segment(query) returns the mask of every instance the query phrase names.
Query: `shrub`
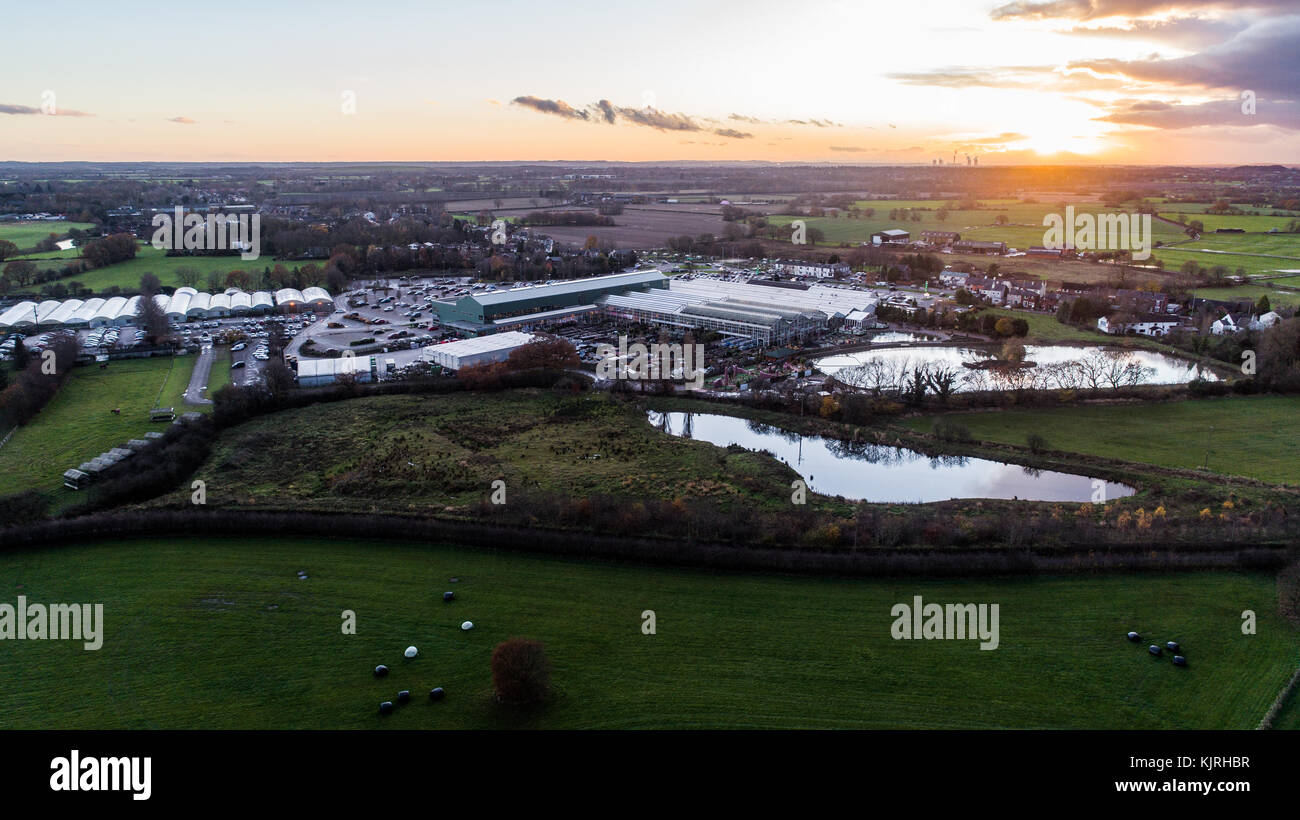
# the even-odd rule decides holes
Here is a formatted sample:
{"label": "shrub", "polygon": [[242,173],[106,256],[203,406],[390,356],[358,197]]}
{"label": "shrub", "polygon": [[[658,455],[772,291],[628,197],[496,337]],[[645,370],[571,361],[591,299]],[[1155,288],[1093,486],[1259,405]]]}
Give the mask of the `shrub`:
{"label": "shrub", "polygon": [[1049,449],[1048,441],[1042,436],[1034,432],[1027,437],[1027,443],[1030,450],[1035,454],[1039,454]]}
{"label": "shrub", "polygon": [[966,426],[958,422],[945,418],[937,420],[934,426],[933,431],[936,436],[945,441],[956,442],[968,442],[972,440],[972,435]]}
{"label": "shrub", "polygon": [[494,688],[498,702],[513,705],[531,705],[543,702],[550,691],[550,664],[543,645],[539,642],[521,638],[512,638],[498,644],[493,653],[491,663]]}

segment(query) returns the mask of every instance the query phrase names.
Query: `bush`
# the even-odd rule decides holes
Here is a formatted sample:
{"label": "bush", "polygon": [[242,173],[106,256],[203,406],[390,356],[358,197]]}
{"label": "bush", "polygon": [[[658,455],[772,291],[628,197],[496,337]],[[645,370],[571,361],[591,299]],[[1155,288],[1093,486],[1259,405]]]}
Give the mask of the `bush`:
{"label": "bush", "polygon": [[532,705],[544,701],[550,690],[550,664],[541,642],[520,638],[513,638],[496,645],[491,660],[491,665],[494,689],[499,702],[512,705]]}
{"label": "bush", "polygon": [[966,426],[950,419],[943,418],[938,420],[934,425],[933,431],[936,436],[945,441],[960,442],[968,442],[972,440],[972,435]]}
{"label": "bush", "polygon": [[375,343],[375,338],[371,337],[366,337],[349,342],[349,346],[361,346]]}
{"label": "bush", "polygon": [[1027,444],[1032,453],[1039,454],[1049,449],[1048,441],[1042,436],[1034,432],[1027,437]]}

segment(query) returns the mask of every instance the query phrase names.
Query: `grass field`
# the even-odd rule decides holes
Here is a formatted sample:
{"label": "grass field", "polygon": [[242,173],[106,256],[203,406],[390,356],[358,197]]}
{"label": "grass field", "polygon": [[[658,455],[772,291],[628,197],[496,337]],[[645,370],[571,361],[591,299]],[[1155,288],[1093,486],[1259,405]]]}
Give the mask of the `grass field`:
{"label": "grass field", "polygon": [[[62,487],[62,472],[152,430],[166,430],[167,423],[150,423],[147,412],[157,406],[173,406],[178,414],[192,410],[206,411],[208,407],[185,407],[181,401],[196,359],[192,356],[118,360],[110,363],[105,371],[94,365],[77,368],[50,403],[28,424],[19,428],[0,451],[0,495],[32,489],[58,494],[66,492]],[[110,412],[120,407],[120,416]],[[214,363],[214,376],[220,372]]]}
{"label": "grass field", "polygon": [[[922,201],[879,201],[857,201],[857,207],[876,211],[870,218],[854,219],[845,214],[835,217],[802,218],[809,227],[821,228],[825,237],[822,244],[837,245],[842,242],[857,244],[869,241],[871,233],[890,228],[903,228],[917,238],[922,230],[955,231],[964,239],[1002,241],[1020,250],[1044,243],[1044,215],[1052,213],[1065,214],[1056,202],[1025,203],[1017,200],[980,200],[985,208],[978,210],[950,210],[945,220],[939,220],[938,211],[951,203],[942,200]],[[1153,240],[1173,241],[1185,237],[1177,227],[1157,221],[1152,221]],[[1076,215],[1118,212],[1100,203],[1073,203]],[[889,220],[890,211],[910,207],[921,219],[915,222],[909,217]],[[786,225],[801,217],[773,215],[769,222]],[[1007,217],[1007,224],[997,225],[994,221],[1000,216]]]}
{"label": "grass field", "polygon": [[[223,276],[230,271],[241,270],[254,274],[276,263],[268,256],[257,260],[243,261],[237,256],[218,257],[186,256],[167,257],[163,251],[142,243],[137,249],[137,256],[127,261],[79,274],[61,281],[65,284],[74,280],[99,293],[115,285],[126,291],[137,291],[142,274],[151,273],[157,275],[163,286],[178,287],[182,285],[175,271],[181,267],[192,267],[200,273],[199,289],[206,289],[206,278],[210,272],[217,272]],[[62,258],[33,259],[41,269],[62,268],[70,259],[64,254]]]}
{"label": "grass field", "polygon": [[[1116,728],[1253,728],[1300,659],[1300,637],[1276,615],[1272,576],[1231,573],[971,581],[850,580],[737,575],[610,565],[442,547],[342,541],[169,539],[54,548],[0,556],[7,601],[104,603],[103,648],[90,652],[74,641],[5,641],[0,644],[0,704],[7,728],[418,728]],[[981,652],[976,641],[892,640],[890,608],[919,594],[928,602],[998,603],[999,647]],[[522,713],[500,707],[491,698],[489,660],[495,643],[517,635],[543,641],[554,666],[552,700],[539,710]],[[1154,641],[1179,640],[1192,663],[1182,670],[1122,637],[1132,628]],[[412,690],[412,703],[383,718],[376,707],[401,689]],[[1258,635],[1242,636],[1239,615],[1247,608],[1259,614]],[[342,610],[356,613],[356,635],[341,634]],[[641,612],[655,611],[656,635],[641,634]],[[445,701],[428,702],[431,687],[445,687]],[[393,669],[384,680],[370,674],[379,662]],[[407,661],[401,651],[413,643],[421,656]],[[457,593],[451,605],[440,599],[449,588]]]}
{"label": "grass field", "polygon": [[316,405],[261,417],[224,432],[195,477],[207,481],[209,505],[297,506],[327,509],[421,510],[479,503],[496,478],[510,486],[578,496],[597,494],[674,498],[679,495],[706,495],[725,504],[767,505],[782,508],[788,503],[789,469],[766,457],[666,436],[651,427],[640,412],[597,395],[568,400],[544,391],[514,391],[489,396],[461,393],[438,396],[385,396]]}
{"label": "grass field", "polygon": [[1268,296],[1271,308],[1276,308],[1280,306],[1300,306],[1300,292],[1275,289],[1260,285],[1244,285],[1225,288],[1200,288],[1193,291],[1194,295],[1199,297],[1225,301],[1248,299],[1256,303],[1261,296]]}
{"label": "grass field", "polygon": [[[954,414],[946,416],[965,425],[976,439],[1024,446],[1028,435],[1037,433],[1046,439],[1051,449],[1177,468],[1198,468],[1205,463],[1207,446],[1210,450],[1209,465],[1212,471],[1281,483],[1300,484],[1300,436],[1296,436],[1295,421],[1300,411],[1300,397],[1249,396],[1193,400],[1161,404],[1101,406]],[[910,419],[907,426],[927,432],[933,427],[935,416]]]}
{"label": "grass field", "polygon": [[72,229],[86,230],[94,226],[90,223],[84,223],[60,221],[37,221],[33,222],[8,222],[0,223],[0,240],[8,240],[22,249],[33,247],[38,242],[51,234],[62,236]]}

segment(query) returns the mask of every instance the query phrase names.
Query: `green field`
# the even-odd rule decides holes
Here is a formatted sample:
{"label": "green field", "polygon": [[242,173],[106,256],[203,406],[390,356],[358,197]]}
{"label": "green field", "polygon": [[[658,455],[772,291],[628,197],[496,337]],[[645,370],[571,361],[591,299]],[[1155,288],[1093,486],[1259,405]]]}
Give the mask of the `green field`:
{"label": "green field", "polygon": [[1244,285],[1224,288],[1199,288],[1192,291],[1195,296],[1205,298],[1224,301],[1230,301],[1248,299],[1256,303],[1261,296],[1268,296],[1271,308],[1275,309],[1280,306],[1300,306],[1300,292],[1275,289],[1260,285]]}
{"label": "green field", "polygon": [[[61,473],[150,430],[166,430],[167,423],[150,423],[148,411],[157,406],[173,406],[178,414],[192,410],[205,411],[211,407],[185,407],[181,401],[196,359],[192,356],[117,360],[104,371],[93,365],[78,367],[48,405],[28,424],[19,428],[0,451],[0,495],[32,489],[59,494],[72,492],[63,490]],[[214,377],[222,370],[214,363]],[[120,407],[120,416],[110,412]]]}
{"label": "green field", "polygon": [[[179,267],[192,267],[200,273],[199,289],[206,289],[206,279],[209,273],[214,271],[222,275],[234,270],[242,270],[256,275],[265,268],[275,264],[269,256],[257,260],[243,261],[238,257],[166,256],[165,252],[146,244],[140,244],[134,259],[80,274],[60,281],[64,283],[76,281],[98,293],[116,285],[124,291],[137,291],[143,273],[154,273],[165,287],[178,287],[182,285],[175,272]],[[62,268],[69,260],[65,258],[39,260],[38,268]]]}
{"label": "green field", "polygon": [[[827,728],[1254,728],[1300,659],[1300,636],[1275,614],[1273,579],[1263,574],[1217,573],[963,581],[855,580],[736,575],[612,565],[435,546],[349,541],[172,539],[51,548],[0,555],[0,582],[31,602],[103,602],[104,646],[93,652],[70,640],[0,642],[0,708],[10,729],[179,728]],[[928,602],[998,603],[999,648],[982,652],[974,640],[893,640],[891,608],[918,595]],[[493,703],[488,662],[495,643],[518,635],[543,641],[554,666],[551,702],[523,714]],[[1192,665],[1182,670],[1122,637],[1132,628],[1154,641],[1179,640]],[[412,690],[412,703],[383,718],[376,708],[400,689]],[[1239,617],[1246,608],[1258,613],[1258,635],[1241,635]],[[357,634],[341,634],[342,610],[356,613]],[[655,611],[656,635],[641,634],[642,611]],[[444,686],[448,697],[438,704],[426,699],[431,687]],[[379,662],[393,669],[384,680],[370,674]],[[402,657],[407,644],[420,648],[414,661]],[[457,592],[453,604],[440,600],[444,589]]]}
{"label": "green field", "polygon": [[8,240],[22,249],[33,247],[38,242],[51,234],[63,236],[73,229],[88,230],[94,226],[90,223],[85,223],[58,221],[40,221],[36,222],[8,222],[0,223],[0,240]]}
{"label": "green field", "polygon": [[[1281,483],[1300,484],[1300,439],[1295,430],[1295,421],[1300,413],[1300,397],[1250,396],[1193,400],[1159,404],[1074,407],[1045,410],[1006,410],[993,413],[964,413],[945,416],[967,427],[975,439],[1025,446],[1027,435],[1043,435],[1051,449],[1175,468],[1199,468],[1205,463],[1207,447],[1211,471]],[[925,433],[932,429],[936,416],[909,419],[907,425]]]}
{"label": "green field", "polygon": [[[978,210],[950,210],[945,220],[940,221],[936,212],[952,203],[944,200],[898,201],[889,200],[859,201],[855,204],[861,209],[872,208],[875,212],[870,218],[854,219],[844,212],[838,217],[801,217],[772,215],[770,223],[786,225],[796,219],[804,219],[808,226],[820,228],[825,236],[823,244],[837,245],[843,242],[858,244],[870,241],[871,233],[890,228],[907,229],[916,238],[925,230],[955,231],[964,239],[1006,242],[1009,247],[1023,249],[1044,243],[1044,215],[1052,213],[1065,214],[1056,202],[1025,203],[1017,200],[994,200],[980,200],[985,208]],[[1171,241],[1185,238],[1178,227],[1157,221],[1152,221],[1153,240]],[[1114,213],[1118,210],[1098,202],[1073,203],[1076,215],[1086,213]],[[918,209],[919,222],[908,218],[889,219],[890,211],[902,208]],[[995,222],[999,215],[1007,217],[1007,224],[998,226]]]}

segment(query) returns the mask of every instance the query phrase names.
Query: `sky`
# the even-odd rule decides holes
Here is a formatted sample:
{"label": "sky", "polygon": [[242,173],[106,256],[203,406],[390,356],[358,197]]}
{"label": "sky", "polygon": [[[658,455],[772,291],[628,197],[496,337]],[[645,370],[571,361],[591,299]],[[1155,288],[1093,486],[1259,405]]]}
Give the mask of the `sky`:
{"label": "sky", "polygon": [[760,160],[793,162],[966,163],[967,154],[983,165],[1050,163],[1167,164],[1300,163],[1300,0],[890,0],[674,0],[553,3],[527,2],[244,2],[159,5],[155,2],[73,3],[13,3],[4,13],[5,45],[0,50],[0,161],[213,161]]}

